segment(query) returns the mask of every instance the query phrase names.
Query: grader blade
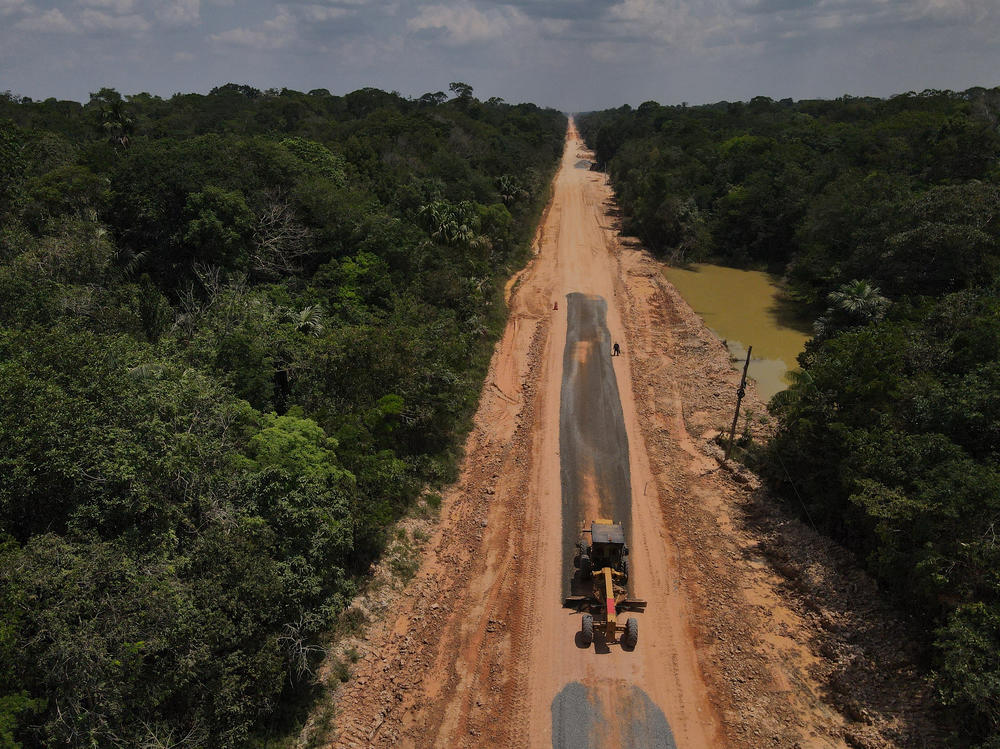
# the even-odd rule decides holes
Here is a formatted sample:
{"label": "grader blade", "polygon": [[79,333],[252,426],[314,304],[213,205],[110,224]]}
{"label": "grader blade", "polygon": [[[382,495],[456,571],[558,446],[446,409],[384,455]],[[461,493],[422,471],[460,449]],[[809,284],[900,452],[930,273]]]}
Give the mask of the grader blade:
{"label": "grader blade", "polygon": [[645,609],[647,605],[647,601],[642,599],[626,599],[619,604],[618,607],[619,611],[630,611],[644,613]]}

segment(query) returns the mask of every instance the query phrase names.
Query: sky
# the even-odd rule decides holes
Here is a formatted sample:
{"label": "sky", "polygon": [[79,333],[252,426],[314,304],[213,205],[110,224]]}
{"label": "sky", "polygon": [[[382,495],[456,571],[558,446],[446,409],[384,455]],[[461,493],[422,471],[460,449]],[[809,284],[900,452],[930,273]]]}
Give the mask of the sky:
{"label": "sky", "polygon": [[639,104],[650,99],[667,104],[746,100],[758,95],[800,99],[893,94],[930,88],[959,90],[1000,85],[1000,0],[508,0],[291,0],[279,3],[256,0],[0,0],[0,89],[35,98],[86,99],[104,85],[126,93],[206,92],[228,81],[261,88],[326,89],[339,95],[368,85],[414,97],[427,92],[446,91],[451,81],[469,82],[480,99],[498,96],[509,102],[530,101],[569,112]]}

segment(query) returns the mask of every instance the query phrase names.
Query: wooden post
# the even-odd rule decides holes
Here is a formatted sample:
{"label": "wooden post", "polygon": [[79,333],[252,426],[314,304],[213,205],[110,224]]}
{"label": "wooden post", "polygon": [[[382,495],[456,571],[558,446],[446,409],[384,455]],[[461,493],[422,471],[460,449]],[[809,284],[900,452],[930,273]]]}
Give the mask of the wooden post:
{"label": "wooden post", "polygon": [[737,402],[734,417],[731,428],[728,446],[727,449],[725,459],[729,460],[733,445],[735,433],[739,416],[742,400],[745,395],[745,384],[749,365],[751,357],[752,346],[749,346],[740,384],[737,394]]}

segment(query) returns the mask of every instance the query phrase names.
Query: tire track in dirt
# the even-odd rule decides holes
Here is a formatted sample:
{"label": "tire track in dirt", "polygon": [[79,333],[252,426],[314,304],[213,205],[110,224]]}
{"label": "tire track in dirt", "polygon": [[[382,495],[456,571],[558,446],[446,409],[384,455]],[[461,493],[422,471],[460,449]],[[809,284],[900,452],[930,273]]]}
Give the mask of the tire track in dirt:
{"label": "tire track in dirt", "polygon": [[[599,412],[612,399],[603,397],[601,388],[609,387],[621,404],[625,435],[622,439],[594,439],[598,450],[608,445],[630,478],[620,510],[611,510],[631,531],[630,582],[637,596],[650,600],[650,613],[634,615],[639,622],[639,644],[632,652],[617,645],[579,649],[574,641],[581,617],[552,600],[564,591],[572,558],[564,533],[574,531],[580,518],[564,519],[562,481],[564,431],[580,426],[561,420],[563,371],[576,366],[577,356],[567,356],[572,311],[554,318],[550,341],[545,353],[547,374],[542,380],[546,393],[539,426],[542,436],[539,464],[546,468],[536,484],[543,531],[536,551],[541,561],[536,589],[535,623],[528,656],[534,667],[526,690],[536,696],[530,714],[532,746],[550,746],[559,736],[552,724],[552,701],[567,685],[575,682],[606,697],[596,718],[596,735],[624,735],[623,711],[630,702],[610,685],[625,684],[643,691],[668,719],[678,744],[687,747],[718,746],[718,721],[702,681],[685,621],[686,613],[671,590],[672,579],[662,539],[662,520],[655,491],[642,492],[651,479],[648,460],[637,425],[627,355],[611,359],[606,336],[625,342],[618,296],[619,281],[608,217],[601,210],[608,194],[601,175],[577,167],[579,144],[571,130],[569,147],[557,180],[554,200],[560,211],[559,238],[548,247],[550,272],[558,291],[606,300],[606,333],[596,334],[590,346],[580,348],[610,370],[603,378],[595,367],[589,408]],[[593,482],[591,472],[581,469],[581,483],[585,489]],[[605,348],[598,359],[597,345],[602,342]],[[593,519],[596,507],[583,520]]]}
{"label": "tire track in dirt", "polygon": [[524,728],[513,721],[494,722],[491,715],[509,710],[524,700],[518,685],[525,679],[518,649],[523,647],[530,595],[525,595],[526,581],[534,580],[537,561],[530,549],[538,516],[530,502],[525,503],[535,450],[533,428],[539,398],[540,352],[549,336],[548,291],[532,281],[532,263],[507,290],[512,316],[493,357],[473,429],[467,439],[461,479],[445,494],[439,527],[416,579],[382,605],[394,613],[369,629],[353,679],[331,696],[337,707],[334,747],[409,747],[478,745],[485,733],[512,746],[524,744]]}
{"label": "tire track in dirt", "polygon": [[[552,305],[573,290],[610,299],[615,293],[604,233],[594,221],[593,174],[568,165],[566,155],[558,179],[538,255],[518,281],[511,297],[511,320],[496,350],[458,485],[446,494],[440,527],[417,577],[391,605],[393,615],[371,629],[353,680],[335,695],[339,709],[336,746],[537,746],[551,743],[550,702],[564,684],[578,678],[591,679],[599,672],[611,680],[637,684],[658,704],[666,698],[674,715],[692,705],[697,707],[681,719],[679,736],[690,746],[709,746],[716,725],[696,671],[680,619],[669,613],[651,621],[665,636],[650,635],[636,652],[580,652],[572,640],[579,621],[560,607],[564,579],[558,431],[563,345],[566,340],[565,306],[558,314]],[[638,516],[635,507],[629,520],[639,517],[647,528],[634,539],[648,556],[632,571],[638,581],[666,580],[660,547],[647,536],[658,533],[662,521],[647,507]],[[622,331],[617,309],[609,303],[608,328]],[[641,458],[632,458],[631,475],[645,464]],[[675,665],[669,673],[662,670],[664,660]]]}
{"label": "tire track in dirt", "polygon": [[[575,166],[588,157],[572,127],[534,259],[510,289],[510,322],[494,353],[458,483],[445,493],[439,524],[415,579],[401,591],[377,591],[356,605],[389,612],[367,630],[353,679],[331,697],[338,707],[333,745],[359,747],[550,747],[559,737],[553,726],[553,703],[571,684],[595,708],[587,735],[628,745],[653,719],[640,691],[663,713],[678,747],[896,747],[935,743],[927,688],[919,683],[904,628],[878,600],[877,589],[844,554],[774,504],[747,471],[723,462],[711,437],[728,426],[739,373],[731,369],[727,352],[663,277],[658,263],[628,240],[618,238],[611,192],[603,176]],[[631,483],[631,573],[636,595],[650,601],[635,652],[580,650],[573,640],[580,619],[560,606],[568,560],[564,549],[559,428],[563,362],[568,325],[565,295],[574,292],[607,300],[606,330],[625,347],[613,362],[625,427]],[[760,413],[764,410],[751,384],[744,405]],[[637,719],[608,720],[606,716],[633,714]]]}
{"label": "tire track in dirt", "polygon": [[[632,499],[628,439],[611,353],[611,338],[606,322],[608,303],[600,296],[571,292],[566,297],[567,330],[563,356],[559,425],[564,595],[576,593],[590,595],[591,582],[576,579],[573,560],[582,528],[595,518],[607,518],[622,524],[627,542],[631,545]],[[676,748],[666,717],[642,690],[624,680],[592,679],[587,683],[571,682],[556,695],[552,703],[552,749],[583,749],[610,746],[630,746]],[[621,643],[605,643],[603,633],[597,630],[592,647],[596,652],[609,652],[609,647],[622,647]],[[581,640],[577,643],[584,649],[591,648]]]}

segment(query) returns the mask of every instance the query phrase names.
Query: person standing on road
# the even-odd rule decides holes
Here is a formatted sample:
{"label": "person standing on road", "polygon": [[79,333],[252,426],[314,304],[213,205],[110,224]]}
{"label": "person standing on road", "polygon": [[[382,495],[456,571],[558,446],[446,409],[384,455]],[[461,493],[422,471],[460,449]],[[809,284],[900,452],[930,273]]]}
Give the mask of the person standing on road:
{"label": "person standing on road", "polygon": [[613,349],[612,356],[619,356],[620,354],[620,346],[616,341],[613,345]]}

